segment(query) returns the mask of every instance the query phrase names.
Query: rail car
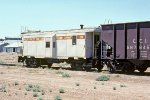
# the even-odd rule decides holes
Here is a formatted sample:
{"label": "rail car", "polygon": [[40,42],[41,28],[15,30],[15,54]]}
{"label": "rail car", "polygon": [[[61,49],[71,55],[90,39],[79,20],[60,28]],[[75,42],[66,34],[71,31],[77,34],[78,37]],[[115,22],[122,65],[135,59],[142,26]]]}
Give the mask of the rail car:
{"label": "rail car", "polygon": [[138,22],[126,23],[112,24],[102,25],[101,40],[101,60],[104,61],[106,60],[106,64],[110,72],[115,72],[116,70],[120,70],[124,72],[134,72],[134,70],[139,70],[137,71],[144,72],[150,65],[150,21],[147,21],[143,22]]}
{"label": "rail car", "polygon": [[109,72],[113,73],[114,72],[118,71],[127,72],[133,72],[136,70],[143,72],[150,66],[150,21],[147,21],[143,22],[120,23],[116,24],[109,24],[101,25],[101,27],[89,28],[83,28],[82,24],[80,29],[65,30],[61,30],[42,32],[23,32],[22,34],[23,46],[23,52],[22,56],[19,56],[18,59],[19,63],[21,61],[26,63],[27,66],[32,67],[36,67],[42,65],[48,65],[50,68],[54,62],[55,63],[66,62],[70,64],[72,69],[77,70],[82,69],[89,70],[92,68],[97,68],[99,72],[105,66],[103,65],[107,65]]}

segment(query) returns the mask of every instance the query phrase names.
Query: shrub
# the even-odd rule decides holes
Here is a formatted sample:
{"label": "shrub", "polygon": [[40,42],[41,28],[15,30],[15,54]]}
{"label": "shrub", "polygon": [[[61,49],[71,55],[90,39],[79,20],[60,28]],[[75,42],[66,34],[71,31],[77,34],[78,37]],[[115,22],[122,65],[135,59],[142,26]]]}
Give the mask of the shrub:
{"label": "shrub", "polygon": [[61,74],[61,75],[65,73],[61,71],[57,71],[56,74]]}
{"label": "shrub", "polygon": [[2,84],[4,85],[0,85],[0,92],[6,92],[6,85]]}
{"label": "shrub", "polygon": [[55,95],[54,100],[63,100],[59,97],[61,96],[56,96]]}
{"label": "shrub", "polygon": [[33,88],[33,85],[32,84],[28,84],[29,89],[30,88]]}
{"label": "shrub", "polygon": [[105,75],[101,75],[103,76],[99,76],[96,80],[97,81],[108,81],[109,79],[109,77]]}
{"label": "shrub", "polygon": [[33,92],[41,92],[40,88],[34,87],[32,89]]}
{"label": "shrub", "polygon": [[25,86],[26,91],[31,91],[31,88],[29,86]]}
{"label": "shrub", "polygon": [[37,97],[38,95],[38,93],[37,92],[33,92],[33,97]]}
{"label": "shrub", "polygon": [[31,91],[32,90],[34,92],[41,92],[40,86],[39,85],[35,85],[30,84],[26,85],[25,89],[27,90],[25,91]]}
{"label": "shrub", "polygon": [[62,77],[67,78],[71,77],[68,73],[64,73],[63,72]]}
{"label": "shrub", "polygon": [[6,63],[1,60],[0,61],[0,64],[4,64]]}
{"label": "shrub", "polygon": [[59,91],[59,93],[65,93],[64,89],[62,88],[60,88]]}
{"label": "shrub", "polygon": [[80,86],[80,84],[78,83],[74,83],[77,85],[75,86]]}
{"label": "shrub", "polygon": [[104,85],[104,83],[101,83],[101,85]]}
{"label": "shrub", "polygon": [[96,89],[96,86],[94,86],[94,89]]}
{"label": "shrub", "polygon": [[39,96],[37,100],[42,100],[44,99],[40,96],[40,98]]}

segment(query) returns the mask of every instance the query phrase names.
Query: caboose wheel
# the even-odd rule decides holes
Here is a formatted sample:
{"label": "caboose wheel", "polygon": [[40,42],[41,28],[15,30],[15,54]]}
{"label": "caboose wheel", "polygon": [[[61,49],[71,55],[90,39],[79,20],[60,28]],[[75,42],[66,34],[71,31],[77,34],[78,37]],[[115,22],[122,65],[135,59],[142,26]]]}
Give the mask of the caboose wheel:
{"label": "caboose wheel", "polygon": [[114,61],[109,60],[107,63],[107,67],[109,72],[112,73],[113,73],[117,70],[115,70],[115,66],[113,62]]}
{"label": "caboose wheel", "polygon": [[144,66],[143,67],[139,67],[138,70],[140,73],[144,73],[147,69],[149,67]]}
{"label": "caboose wheel", "polygon": [[101,72],[104,66],[103,65],[101,61],[98,61],[95,66],[96,66],[96,67],[98,70],[98,72]]}
{"label": "caboose wheel", "polygon": [[53,63],[49,63],[48,66],[48,68],[51,68],[52,64]]}
{"label": "caboose wheel", "polygon": [[78,71],[83,70],[83,66],[82,68],[83,64],[79,62],[74,62],[72,63],[71,64],[71,69],[73,70],[77,70]]}

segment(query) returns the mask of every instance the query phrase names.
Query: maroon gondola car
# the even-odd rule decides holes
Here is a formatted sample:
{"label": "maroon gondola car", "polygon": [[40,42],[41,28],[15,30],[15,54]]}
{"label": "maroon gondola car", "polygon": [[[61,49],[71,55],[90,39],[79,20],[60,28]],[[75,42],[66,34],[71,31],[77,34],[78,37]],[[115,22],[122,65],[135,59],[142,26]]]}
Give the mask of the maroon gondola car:
{"label": "maroon gondola car", "polygon": [[147,21],[143,22],[138,22],[126,23],[112,24],[102,25],[102,31],[100,36],[101,42],[101,59],[108,67],[110,72],[115,72],[113,71],[119,70],[123,71],[132,72],[137,69],[138,70],[141,72],[147,71],[146,70],[149,65],[150,67],[150,21]]}

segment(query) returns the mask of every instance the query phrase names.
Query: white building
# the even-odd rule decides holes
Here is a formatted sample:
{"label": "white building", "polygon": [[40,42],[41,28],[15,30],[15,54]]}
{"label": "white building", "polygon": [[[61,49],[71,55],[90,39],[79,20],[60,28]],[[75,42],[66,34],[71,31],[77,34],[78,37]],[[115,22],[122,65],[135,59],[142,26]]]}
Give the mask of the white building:
{"label": "white building", "polygon": [[6,43],[2,40],[0,40],[0,52],[3,52],[3,47],[9,44],[7,43]]}
{"label": "white building", "polygon": [[5,39],[0,39],[0,52],[13,52],[20,53],[22,48],[21,43],[22,39],[21,38],[9,37],[5,37]]}
{"label": "white building", "polygon": [[12,52],[21,53],[22,49],[22,43],[20,42],[16,42],[12,43],[8,45],[3,47],[3,52]]}

